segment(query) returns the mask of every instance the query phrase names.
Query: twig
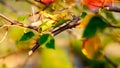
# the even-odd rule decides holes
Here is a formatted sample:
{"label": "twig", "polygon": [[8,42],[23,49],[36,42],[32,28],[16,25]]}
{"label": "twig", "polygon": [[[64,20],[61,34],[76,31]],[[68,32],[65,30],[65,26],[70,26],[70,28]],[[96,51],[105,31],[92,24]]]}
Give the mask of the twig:
{"label": "twig", "polygon": [[39,41],[37,41],[35,46],[29,51],[28,55],[31,55],[34,51],[35,53],[35,50],[41,45],[37,42]]}
{"label": "twig", "polygon": [[11,23],[11,25],[16,25],[23,26],[23,24],[16,20],[12,20],[12,19],[0,13],[0,17],[1,17]]}
{"label": "twig", "polygon": [[77,21],[79,21],[79,16],[76,16],[72,19],[74,20],[72,20],[66,24],[61,27],[57,29],[52,31],[52,34],[55,35],[56,35],[64,31],[65,30],[73,28],[81,23]]}
{"label": "twig", "polygon": [[120,28],[120,26],[109,25],[108,27],[115,28]]}
{"label": "twig", "polygon": [[4,18],[6,20],[12,24],[16,23],[11,19],[4,15],[0,13],[0,17]]}
{"label": "twig", "polygon": [[[55,36],[60,33],[68,29],[74,28],[76,26],[80,24],[81,23],[77,21],[79,21],[79,16],[74,16],[73,19],[74,20],[72,20],[63,26],[57,29],[52,31],[51,33]],[[37,41],[35,46],[28,52],[28,55],[32,55],[32,53],[41,45],[37,42],[39,41]]]}
{"label": "twig", "polygon": [[[55,36],[60,33],[64,31],[65,30],[73,28],[80,24],[81,23],[77,21],[79,21],[79,16],[74,16],[73,19],[66,24],[57,29],[52,31],[51,33]],[[37,31],[38,33],[38,28],[34,26],[30,26],[29,24],[29,26],[25,26],[21,23],[17,21],[11,19],[4,15],[0,13],[0,17],[4,18],[6,20],[12,24],[10,25],[15,25],[22,26],[23,27],[32,29]],[[37,41],[35,46],[29,51],[29,55],[30,55],[41,45],[37,42],[39,41]]]}
{"label": "twig", "polygon": [[115,68],[119,67],[118,66],[118,65],[111,60],[108,56],[104,55],[104,58]]}
{"label": "twig", "polygon": [[106,10],[116,12],[120,12],[120,8],[112,6],[108,7],[105,7]]}
{"label": "twig", "polygon": [[28,25],[26,26],[24,25],[20,22],[16,20],[12,20],[12,19],[0,13],[0,17],[1,17],[11,23],[11,25],[16,25],[27,28],[32,29],[36,31],[38,31],[38,28],[35,26]]}

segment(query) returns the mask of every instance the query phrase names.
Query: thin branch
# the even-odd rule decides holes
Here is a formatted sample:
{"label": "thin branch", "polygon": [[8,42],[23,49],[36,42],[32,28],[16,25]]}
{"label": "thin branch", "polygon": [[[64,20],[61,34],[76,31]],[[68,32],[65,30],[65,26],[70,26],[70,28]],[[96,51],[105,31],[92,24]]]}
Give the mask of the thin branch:
{"label": "thin branch", "polygon": [[6,20],[12,24],[10,25],[14,25],[25,26],[23,24],[16,20],[14,20],[0,13],[0,17]]}
{"label": "thin branch", "polygon": [[52,34],[55,35],[56,35],[64,31],[65,30],[73,28],[80,24],[81,23],[77,21],[79,21],[79,16],[76,16],[72,18],[74,19],[68,22],[68,23],[57,29],[52,31]]}
{"label": "thin branch", "polygon": [[109,7],[105,7],[106,10],[116,12],[120,12],[120,8],[118,7],[111,6]]}
{"label": "thin branch", "polygon": [[[52,31],[51,33],[55,36],[60,33],[68,29],[74,28],[75,27],[81,23],[77,21],[79,21],[79,16],[74,16],[73,19],[66,24],[57,29]],[[28,55],[32,55],[32,54],[36,49],[37,51],[37,48],[41,45],[37,42],[39,41],[37,41],[35,46],[28,52]]]}
{"label": "thin branch", "polygon": [[12,24],[16,23],[14,21],[14,20],[11,19],[4,15],[0,13],[0,17],[4,18],[6,20]]}
{"label": "thin branch", "polygon": [[116,28],[120,28],[120,26],[110,25],[107,27]]}
{"label": "thin branch", "polygon": [[34,53],[35,51],[40,45],[38,42],[39,41],[37,41],[35,46],[29,51],[28,55],[32,55],[33,51]]}
{"label": "thin branch", "polygon": [[38,27],[29,25],[27,26],[23,26],[26,28],[32,29],[38,32]]}
{"label": "thin branch", "polygon": [[35,26],[28,25],[26,26],[24,25],[20,22],[16,20],[12,20],[12,19],[0,13],[0,17],[6,20],[12,24],[10,25],[16,25],[27,28],[32,29],[36,31],[38,31],[38,28]]}
{"label": "thin branch", "polygon": [[[73,19],[64,25],[57,29],[52,31],[51,33],[55,36],[60,33],[68,29],[74,28],[75,27],[81,23],[77,21],[79,21],[79,16],[73,16]],[[13,20],[4,15],[0,13],[0,17],[4,18],[6,20],[12,24],[10,25],[15,25],[22,26],[23,27],[32,29],[37,31],[38,33],[38,28],[34,26],[30,26],[29,24],[29,26],[25,26],[21,23],[15,20]],[[41,45],[37,42],[39,41],[37,41],[35,46],[29,51],[29,55],[30,55]]]}
{"label": "thin branch", "polygon": [[118,65],[111,60],[108,56],[104,55],[104,58],[115,68],[119,67],[118,66]]}

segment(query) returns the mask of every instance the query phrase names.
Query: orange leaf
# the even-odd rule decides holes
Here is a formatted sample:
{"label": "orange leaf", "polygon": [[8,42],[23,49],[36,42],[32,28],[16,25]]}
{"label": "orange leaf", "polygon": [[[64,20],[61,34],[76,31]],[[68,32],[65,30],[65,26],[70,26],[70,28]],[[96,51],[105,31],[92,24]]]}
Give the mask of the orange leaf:
{"label": "orange leaf", "polygon": [[98,56],[97,52],[98,53],[101,48],[101,42],[99,36],[98,37],[97,35],[93,37],[85,40],[83,42],[83,47],[82,51],[85,56],[90,59],[98,58],[97,54]]}
{"label": "orange leaf", "polygon": [[88,8],[92,10],[96,10],[103,7],[107,6],[111,6],[113,2],[113,0],[83,0],[83,3],[88,6]]}

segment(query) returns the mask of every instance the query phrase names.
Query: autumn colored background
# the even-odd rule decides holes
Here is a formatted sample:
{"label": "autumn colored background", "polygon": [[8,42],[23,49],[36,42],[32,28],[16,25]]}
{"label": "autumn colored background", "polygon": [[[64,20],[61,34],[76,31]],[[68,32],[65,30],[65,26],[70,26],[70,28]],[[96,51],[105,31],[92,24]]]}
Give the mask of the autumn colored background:
{"label": "autumn colored background", "polygon": [[[22,24],[36,26],[43,29],[45,31],[38,30],[38,32],[30,30],[26,28],[16,25],[10,25],[10,22],[6,21],[5,19],[0,16],[0,68],[119,68],[120,66],[120,51],[119,53],[120,45],[120,1],[118,0],[0,0],[0,14],[2,14],[14,20],[17,20],[18,22],[22,22]],[[34,45],[40,34],[40,35],[45,32],[45,33],[50,34],[50,33],[54,28],[58,28],[70,21],[73,20],[74,16],[77,16],[81,19],[77,22],[80,22],[80,24],[71,29],[67,30],[64,31],[55,36],[50,35],[52,36],[47,35],[45,35],[50,37],[47,39],[42,35],[40,39],[44,41],[39,41],[41,42],[48,41],[42,45],[31,55],[29,55],[29,52]],[[7,30],[3,27],[6,25],[9,25]],[[48,45],[46,44],[50,42],[50,40],[55,41]],[[49,20],[48,24],[44,24],[40,25],[42,22],[47,23]],[[115,9],[117,6],[118,11],[114,10],[113,10],[115,6]],[[50,24],[54,22],[57,22],[53,24]]]}

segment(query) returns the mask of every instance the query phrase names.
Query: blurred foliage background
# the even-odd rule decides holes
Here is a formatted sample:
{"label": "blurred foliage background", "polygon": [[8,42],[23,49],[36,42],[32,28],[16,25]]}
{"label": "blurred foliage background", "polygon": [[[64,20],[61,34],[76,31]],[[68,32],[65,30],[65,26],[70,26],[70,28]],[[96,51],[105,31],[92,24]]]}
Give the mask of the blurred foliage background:
{"label": "blurred foliage background", "polygon": [[[120,45],[120,32],[119,28],[107,28],[102,32],[97,32],[97,36],[96,34],[92,41],[89,39],[88,39],[90,43],[87,43],[83,44],[84,40],[84,38],[82,38],[85,27],[81,28],[77,28],[70,30],[65,31],[56,36],[55,37],[55,49],[46,48],[45,46],[40,46],[38,50],[30,56],[28,55],[28,51],[33,47],[38,36],[36,32],[33,31],[36,35],[30,39],[26,41],[19,41],[25,32],[27,32],[31,30],[15,25],[9,27],[8,31],[4,28],[0,27],[0,68],[115,68],[119,68],[120,62],[120,51],[119,53]],[[30,17],[29,15],[34,12],[40,11],[40,9],[46,6],[42,4],[34,1],[32,0],[0,0],[0,13],[1,13],[11,18],[12,19],[17,20],[25,24],[26,25],[33,23],[37,16],[33,17]],[[66,7],[70,7],[75,4],[77,4],[70,10],[71,12],[71,14],[80,16],[84,10],[86,14],[87,12],[88,14],[88,18],[83,18],[84,21],[83,22],[89,21],[90,19],[89,12],[92,13],[86,8],[87,7],[82,5],[80,0],[57,0],[57,2],[55,3],[53,3],[52,8],[50,4],[50,6],[46,11],[52,14],[58,13],[57,12],[57,10],[62,10],[66,8]],[[120,26],[120,13],[112,12],[104,10],[103,11],[105,12],[100,14],[112,23],[110,24],[113,24],[119,26]],[[0,26],[4,25],[8,25],[11,24],[2,18],[0,18]],[[120,2],[119,0],[115,0],[114,5],[119,7],[120,6]],[[85,44],[86,48],[89,52],[87,55],[84,53],[87,53],[83,50]],[[94,54],[97,55],[97,59],[92,57],[93,58],[89,58]],[[35,4],[39,6],[41,8],[39,8],[34,5]],[[105,58],[107,56],[110,60],[110,61]],[[96,26],[94,23],[92,25]],[[96,51],[96,47],[98,51]],[[34,4],[31,4],[31,3],[35,3]],[[30,3],[28,1],[32,2]],[[98,19],[101,20],[101,19],[102,18]],[[84,22],[83,25],[85,25]],[[103,27],[100,25],[99,25],[99,26]],[[105,54],[106,56],[104,57]],[[111,62],[112,60],[112,64]]]}

